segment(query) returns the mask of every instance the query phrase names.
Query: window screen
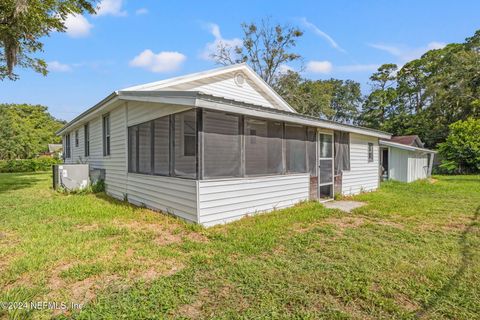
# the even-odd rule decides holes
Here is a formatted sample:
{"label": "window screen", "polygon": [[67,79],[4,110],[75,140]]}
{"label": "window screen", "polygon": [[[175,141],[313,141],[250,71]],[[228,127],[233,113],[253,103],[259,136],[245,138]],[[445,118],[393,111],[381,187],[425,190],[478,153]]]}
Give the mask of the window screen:
{"label": "window screen", "polygon": [[332,151],[333,147],[332,142],[332,136],[329,134],[320,134],[320,158],[332,158]]}
{"label": "window screen", "polygon": [[245,121],[245,174],[248,175],[271,174],[280,174],[283,172],[282,149],[283,123],[278,122],[246,118]]}
{"label": "window screen", "polygon": [[109,156],[110,154],[110,119],[109,114],[107,114],[103,116],[102,128],[103,130],[103,152],[104,156]]}
{"label": "window screen", "polygon": [[286,144],[286,164],[287,172],[301,173],[306,172],[306,129],[304,126],[289,124],[285,124]]}
{"label": "window screen", "polygon": [[373,143],[368,143],[368,162],[373,162],[374,160],[374,147]]}
{"label": "window screen", "polygon": [[316,136],[316,129],[314,128],[310,128],[310,126],[307,130],[307,168],[310,173],[311,176],[317,176],[317,165],[316,161],[317,157],[316,150],[317,141]]}
{"label": "window screen", "polygon": [[137,136],[138,126],[128,127],[128,155],[129,165],[128,163],[129,172],[137,172]]}
{"label": "window screen", "polygon": [[154,173],[162,175],[169,175],[169,156],[170,158],[169,145],[170,139],[169,116],[154,120]]}
{"label": "window screen", "polygon": [[334,131],[334,162],[335,174],[339,174],[343,171],[350,170],[350,136],[348,132]]}
{"label": "window screen", "polygon": [[84,127],[84,153],[85,157],[89,157],[90,155],[90,136],[89,132],[90,132],[89,128],[89,124],[87,122]]}
{"label": "window screen", "polygon": [[77,129],[75,132],[75,147],[79,147],[79,132]]}
{"label": "window screen", "polygon": [[241,175],[240,169],[241,165],[241,138],[239,130],[240,117],[238,116],[215,112],[204,111],[203,116],[203,133],[204,177],[237,177]]}
{"label": "window screen", "polygon": [[65,137],[65,146],[64,150],[65,154],[65,158],[70,158],[71,156],[71,143],[70,134],[66,134]]}
{"label": "window screen", "polygon": [[196,110],[190,110],[175,115],[174,118],[175,128],[174,126],[175,139],[174,143],[175,147],[174,160],[174,172],[176,176],[195,178],[196,176]]}
{"label": "window screen", "polygon": [[152,171],[151,161],[152,145],[152,131],[151,122],[147,122],[139,125],[138,128],[138,169],[139,173],[151,173]]}

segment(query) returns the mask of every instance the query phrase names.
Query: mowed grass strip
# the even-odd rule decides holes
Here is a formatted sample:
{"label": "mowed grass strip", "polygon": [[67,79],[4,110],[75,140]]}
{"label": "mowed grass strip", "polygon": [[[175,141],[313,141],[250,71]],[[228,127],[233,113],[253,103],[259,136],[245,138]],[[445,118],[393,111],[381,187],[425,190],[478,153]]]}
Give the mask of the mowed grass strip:
{"label": "mowed grass strip", "polygon": [[379,191],[360,195],[353,199],[369,203],[350,214],[326,209],[319,203],[304,203],[295,207],[249,218],[227,225],[204,229],[152,211],[131,206],[103,195],[66,195],[55,193],[49,188],[50,174],[0,174],[0,301],[57,301],[83,303],[82,310],[1,311],[5,317],[36,318],[135,318],[312,318],[343,319],[414,318],[437,319],[441,318],[470,319],[477,318],[480,311],[480,176],[439,176],[433,181],[421,181],[410,184],[386,182]]}

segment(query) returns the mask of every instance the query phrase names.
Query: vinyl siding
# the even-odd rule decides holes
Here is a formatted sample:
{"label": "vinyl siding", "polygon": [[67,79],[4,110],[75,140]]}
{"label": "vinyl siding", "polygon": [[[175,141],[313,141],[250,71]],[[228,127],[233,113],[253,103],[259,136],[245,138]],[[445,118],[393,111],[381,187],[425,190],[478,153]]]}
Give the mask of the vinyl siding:
{"label": "vinyl siding", "polygon": [[403,182],[408,182],[408,165],[409,151],[391,147],[389,147],[389,179],[395,180]]}
{"label": "vinyl siding", "polygon": [[[111,139],[110,156],[103,157],[102,116],[98,116],[89,122],[90,128],[90,157],[84,158],[84,140],[83,123],[78,127],[72,129],[71,134],[72,157],[65,160],[65,163],[89,163],[91,168],[105,169],[105,181],[107,194],[122,200],[126,197],[131,203],[174,214],[190,221],[197,221],[197,212],[196,181],[170,177],[166,177],[128,173],[127,160],[127,126],[143,122],[179,111],[189,109],[183,107],[143,103],[125,103],[110,111],[110,131]],[[74,147],[74,131],[79,128],[79,148]]]}
{"label": "vinyl siding", "polygon": [[309,174],[298,174],[296,175],[272,176],[266,177],[233,179],[211,180],[203,180],[199,181],[198,191],[199,203],[199,223],[205,226],[209,226],[229,222],[250,214],[288,207],[309,198]]}
{"label": "vinyl siding", "polygon": [[427,178],[428,166],[428,155],[415,152],[409,152],[408,167],[408,182],[412,182],[419,179],[423,179]]}
{"label": "vinyl siding", "polygon": [[[378,188],[379,182],[379,149],[378,138],[356,134],[350,134],[350,170],[343,172],[342,181],[342,195],[352,195],[367,191],[372,191]],[[368,162],[368,143],[373,143],[374,147],[373,154],[373,162]]]}
{"label": "vinyl siding", "polygon": [[283,109],[275,103],[273,99],[260,89],[249,79],[247,75],[244,75],[245,82],[244,82],[243,86],[238,86],[233,78],[237,72],[231,72],[217,76],[194,81],[169,87],[163,90],[197,91],[200,91],[204,93],[235,100],[267,107],[272,108]]}

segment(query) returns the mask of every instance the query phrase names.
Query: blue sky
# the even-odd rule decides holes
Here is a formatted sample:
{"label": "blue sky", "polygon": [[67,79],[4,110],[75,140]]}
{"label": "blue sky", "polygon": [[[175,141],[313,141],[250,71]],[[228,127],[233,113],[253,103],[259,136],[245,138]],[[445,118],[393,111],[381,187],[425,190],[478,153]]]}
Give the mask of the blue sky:
{"label": "blue sky", "polygon": [[[295,50],[303,56],[305,68],[303,76],[314,79],[340,78],[360,81],[364,92],[368,91],[368,76],[382,63],[396,63],[400,65],[419,56],[430,48],[437,48],[452,42],[461,42],[480,28],[480,1],[300,1],[221,1],[103,0],[97,16],[72,17],[67,21],[68,33],[55,33],[45,40],[45,52],[39,55],[49,63],[50,72],[46,78],[29,70],[17,70],[21,79],[14,82],[7,80],[0,83],[0,102],[42,104],[48,106],[51,113],[58,118],[69,120],[82,111],[90,107],[113,91],[121,88],[212,68],[216,66],[208,57],[208,52],[219,41],[236,44],[242,36],[240,24],[270,16],[272,21],[298,26],[305,32]],[[299,65],[289,65],[295,69]]]}

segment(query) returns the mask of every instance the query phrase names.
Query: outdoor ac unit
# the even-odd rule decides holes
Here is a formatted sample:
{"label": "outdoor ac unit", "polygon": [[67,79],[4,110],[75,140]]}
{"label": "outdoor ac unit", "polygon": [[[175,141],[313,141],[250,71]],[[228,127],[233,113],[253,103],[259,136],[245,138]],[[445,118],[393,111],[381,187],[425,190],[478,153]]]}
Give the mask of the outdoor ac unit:
{"label": "outdoor ac unit", "polygon": [[62,188],[68,191],[80,190],[85,188],[89,185],[90,181],[89,176],[89,164],[59,164],[53,166],[53,188],[56,189]]}

